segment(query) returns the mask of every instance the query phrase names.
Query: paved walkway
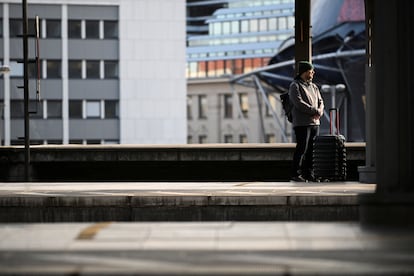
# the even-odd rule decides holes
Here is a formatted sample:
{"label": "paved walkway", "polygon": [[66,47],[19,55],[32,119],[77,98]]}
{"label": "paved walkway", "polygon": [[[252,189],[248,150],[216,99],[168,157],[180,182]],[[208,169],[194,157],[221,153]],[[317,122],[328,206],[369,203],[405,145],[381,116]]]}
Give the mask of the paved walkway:
{"label": "paved walkway", "polygon": [[0,270],[2,275],[12,274],[17,275],[135,275],[414,275],[414,233],[406,231],[383,231],[363,229],[356,223],[258,222],[195,222],[121,223],[102,222],[98,223],[13,224],[0,224]]}
{"label": "paved walkway", "polygon": [[[414,275],[414,233],[407,229],[367,229],[360,226],[358,222],[249,222],[234,221],[190,222],[125,222],[104,221],[100,222],[50,223],[0,223],[0,275],[7,275]],[[125,197],[147,197],[149,203],[158,198],[194,199],[206,197],[220,200],[229,199],[264,201],[269,197],[274,200],[286,197],[296,197],[312,202],[317,198],[325,198],[325,202],[333,198],[355,198],[357,194],[374,192],[375,185],[355,183],[281,183],[259,182],[217,183],[0,183],[0,198],[3,204],[15,198],[19,199],[21,204],[29,204],[24,198],[40,202],[45,199],[57,198],[65,203],[67,198],[77,199],[84,198],[108,198],[114,202]]]}

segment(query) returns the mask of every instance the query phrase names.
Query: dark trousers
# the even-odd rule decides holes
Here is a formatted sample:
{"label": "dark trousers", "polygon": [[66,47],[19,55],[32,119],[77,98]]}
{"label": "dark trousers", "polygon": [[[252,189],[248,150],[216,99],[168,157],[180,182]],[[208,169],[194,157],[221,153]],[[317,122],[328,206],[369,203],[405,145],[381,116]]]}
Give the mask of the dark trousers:
{"label": "dark trousers", "polygon": [[319,134],[319,126],[300,126],[294,128],[296,139],[297,144],[295,150],[293,159],[292,176],[296,176],[301,175],[305,177],[313,176],[312,160],[313,144],[314,137]]}

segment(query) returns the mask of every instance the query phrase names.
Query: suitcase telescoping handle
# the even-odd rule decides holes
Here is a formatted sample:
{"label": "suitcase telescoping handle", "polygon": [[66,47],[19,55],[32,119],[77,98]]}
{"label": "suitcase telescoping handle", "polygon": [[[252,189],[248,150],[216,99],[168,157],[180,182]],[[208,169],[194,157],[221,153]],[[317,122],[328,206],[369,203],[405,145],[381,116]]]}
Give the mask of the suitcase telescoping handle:
{"label": "suitcase telescoping handle", "polygon": [[330,134],[332,135],[334,134],[333,127],[333,120],[335,120],[336,130],[336,135],[340,135],[339,128],[339,112],[337,108],[331,108],[329,109],[330,121]]}

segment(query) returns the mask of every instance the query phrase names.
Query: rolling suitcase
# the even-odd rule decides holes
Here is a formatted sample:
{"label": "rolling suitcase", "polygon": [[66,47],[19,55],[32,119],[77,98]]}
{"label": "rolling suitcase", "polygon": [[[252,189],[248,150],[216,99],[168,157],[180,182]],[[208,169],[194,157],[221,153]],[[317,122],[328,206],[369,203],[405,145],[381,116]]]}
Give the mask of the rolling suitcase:
{"label": "rolling suitcase", "polygon": [[[347,169],[346,162],[346,158],[345,137],[339,133],[339,114],[337,109],[332,108],[329,110],[330,116],[330,134],[326,135],[316,136],[314,140],[313,149],[313,169],[315,178],[319,181],[342,181],[346,180]],[[333,125],[334,119],[336,123],[336,134],[334,134]],[[335,120],[332,116],[335,115]]]}

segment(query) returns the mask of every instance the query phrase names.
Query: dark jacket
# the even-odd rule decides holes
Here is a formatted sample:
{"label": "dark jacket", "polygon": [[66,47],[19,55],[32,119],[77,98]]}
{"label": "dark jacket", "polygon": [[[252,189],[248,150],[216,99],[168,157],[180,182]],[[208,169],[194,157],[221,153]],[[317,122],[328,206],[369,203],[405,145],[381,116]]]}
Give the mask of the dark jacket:
{"label": "dark jacket", "polygon": [[289,96],[290,100],[293,105],[292,115],[293,121],[292,120],[293,127],[299,126],[303,126],[320,125],[320,120],[313,117],[318,114],[321,116],[323,115],[324,105],[320,92],[318,88],[314,83],[310,82],[305,82],[301,79],[297,78],[290,84],[289,92]]}

